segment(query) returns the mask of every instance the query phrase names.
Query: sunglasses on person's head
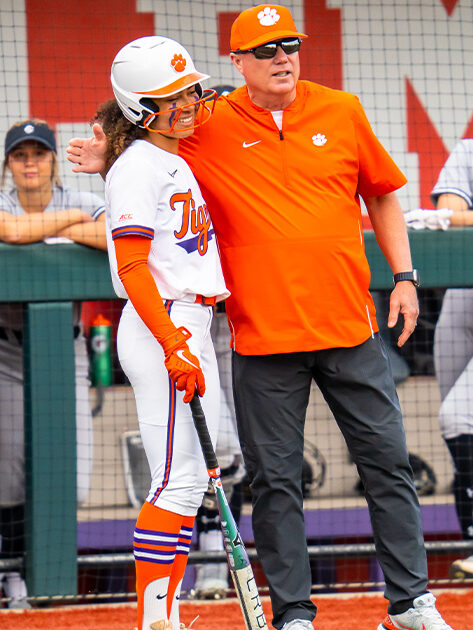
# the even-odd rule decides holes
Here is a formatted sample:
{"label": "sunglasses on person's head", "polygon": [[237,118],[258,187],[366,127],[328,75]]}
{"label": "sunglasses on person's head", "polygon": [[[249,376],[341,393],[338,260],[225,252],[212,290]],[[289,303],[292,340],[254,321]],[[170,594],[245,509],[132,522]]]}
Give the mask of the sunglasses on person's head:
{"label": "sunglasses on person's head", "polygon": [[274,58],[277,52],[277,48],[281,47],[285,54],[291,54],[299,51],[301,42],[299,38],[289,39],[279,41],[269,42],[248,50],[238,50],[233,52],[238,54],[253,53],[256,59],[267,59]]}

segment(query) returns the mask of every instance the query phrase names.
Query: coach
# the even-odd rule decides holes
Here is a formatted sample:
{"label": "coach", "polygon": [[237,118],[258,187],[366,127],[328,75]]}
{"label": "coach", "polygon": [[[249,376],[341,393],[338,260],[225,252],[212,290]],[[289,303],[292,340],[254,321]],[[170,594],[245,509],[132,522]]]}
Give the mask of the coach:
{"label": "coach", "polygon": [[[312,379],[317,383],[337,421],[360,473],[368,503],[378,558],[385,577],[388,614],[378,630],[400,628],[419,630],[451,630],[436,610],[434,596],[427,592],[427,570],[419,507],[410,469],[400,408],[388,360],[377,327],[374,305],[369,292],[370,272],[364,250],[360,197],[364,200],[379,244],[395,276],[387,325],[393,327],[401,313],[405,323],[397,344],[403,345],[414,330],[418,314],[417,275],[412,265],[404,218],[394,191],[407,181],[374,135],[356,96],[299,79],[299,48],[305,35],[297,31],[290,13],[285,7],[265,4],[241,12],[231,30],[231,60],[247,83],[219,101],[212,118],[179,148],[198,178],[210,211],[218,239],[226,281],[231,293],[226,305],[233,343],[233,382],[240,441],[251,482],[255,543],[270,589],[274,627],[287,630],[311,630],[316,608],[310,599],[311,577],[304,523],[301,483],[305,418]],[[71,140],[71,161],[77,162],[76,171],[91,171],[102,137],[96,128],[96,141]]]}
{"label": "coach", "polygon": [[[251,483],[255,543],[269,586],[276,629],[291,621],[290,630],[310,629],[316,609],[310,600],[311,576],[305,533],[301,488],[304,426],[312,378],[317,383],[342,430],[365,487],[380,565],[385,575],[389,613],[402,613],[413,606],[413,600],[427,590],[426,562],[417,497],[412,481],[398,399],[376,322],[374,306],[369,291],[370,273],[364,250],[359,196],[363,197],[379,244],[394,274],[413,271],[404,219],[394,191],[407,181],[378,141],[356,96],[299,80],[299,44],[305,35],[297,31],[287,8],[265,4],[240,13],[231,31],[231,61],[243,76],[247,85],[232,92],[218,107],[210,123],[182,145],[182,152],[200,182],[218,236],[224,273],[232,296],[225,302],[233,338],[233,382],[240,441]],[[389,325],[394,326],[400,312],[404,315],[404,328],[398,343],[402,346],[414,329],[419,309],[413,281],[399,281],[392,292]]]}

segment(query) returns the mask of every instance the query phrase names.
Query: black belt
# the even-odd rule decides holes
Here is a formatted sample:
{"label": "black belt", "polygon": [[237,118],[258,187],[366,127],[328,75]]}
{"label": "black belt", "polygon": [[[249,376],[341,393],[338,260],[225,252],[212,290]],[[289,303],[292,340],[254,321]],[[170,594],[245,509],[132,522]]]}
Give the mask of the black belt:
{"label": "black belt", "polygon": [[[16,341],[17,345],[21,346],[23,342],[23,331],[15,329],[9,328],[0,327],[0,339],[9,342]],[[73,334],[75,339],[79,336],[81,329],[79,325],[73,326]]]}

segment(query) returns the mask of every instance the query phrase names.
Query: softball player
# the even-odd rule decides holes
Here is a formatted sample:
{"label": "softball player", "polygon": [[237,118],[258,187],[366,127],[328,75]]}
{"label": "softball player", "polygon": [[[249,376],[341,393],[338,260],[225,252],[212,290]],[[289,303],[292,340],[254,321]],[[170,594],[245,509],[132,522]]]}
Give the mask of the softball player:
{"label": "softball player", "polygon": [[194,176],[184,160],[177,155],[179,139],[191,135],[196,126],[206,121],[210,114],[209,101],[202,99],[201,81],[209,77],[197,72],[187,51],[178,43],[168,38],[153,36],[134,40],[119,51],[112,65],[111,80],[116,102],[105,103],[96,115],[109,139],[111,167],[106,176],[106,227],[112,279],[117,296],[128,300],[122,313],[117,336],[117,346],[120,363],[134,389],[141,434],[152,477],[150,492],[139,514],[134,535],[134,549],[137,584],[139,630],[179,630],[179,595],[191,540],[194,519],[208,484],[208,476],[188,405],[197,387],[214,442],[217,434],[219,409],[219,384],[217,364],[210,334],[213,304],[228,297],[221,269],[215,236],[206,205]]}
{"label": "softball player", "polygon": [[[455,471],[454,482],[455,505],[464,539],[473,539],[473,288],[462,289],[449,289],[445,295],[434,338],[434,353],[435,367],[442,400],[439,417],[442,434],[452,456]],[[464,139],[457,144],[444,166],[432,193],[432,198],[438,209],[450,208],[450,227],[473,225],[473,148],[473,139]],[[453,562],[450,573],[455,577],[473,577],[473,555]]]}
{"label": "softball player", "polygon": [[[2,172],[2,191],[0,195],[0,240],[13,244],[41,241],[47,237],[62,235],[95,247],[105,248],[103,200],[95,194],[70,190],[62,186],[58,173],[54,131],[43,121],[31,119],[18,122],[11,126],[5,137],[5,156]],[[24,440],[23,349],[22,304],[0,304],[0,556],[12,557],[23,554],[25,483]],[[75,367],[77,450],[77,496],[79,504],[85,501],[89,491],[92,466],[93,438],[91,410],[89,400],[88,360],[86,342],[80,326],[80,304],[76,303],[73,310]],[[8,572],[3,577],[3,589],[5,596],[10,598],[9,607],[28,607],[26,585],[18,572]],[[12,177],[13,186],[7,189],[6,182],[8,174]]]}

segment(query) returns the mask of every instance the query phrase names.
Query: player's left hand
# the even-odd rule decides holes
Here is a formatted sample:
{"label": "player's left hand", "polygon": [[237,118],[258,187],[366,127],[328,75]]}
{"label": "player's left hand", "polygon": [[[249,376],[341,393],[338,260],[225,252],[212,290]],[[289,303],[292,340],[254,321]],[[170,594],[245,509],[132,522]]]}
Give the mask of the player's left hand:
{"label": "player's left hand", "polygon": [[165,365],[171,379],[175,384],[177,389],[185,392],[183,400],[186,404],[191,401],[197,388],[197,392],[202,397],[205,392],[205,380],[198,358],[190,352],[186,343],[184,345],[172,351],[165,359]]}
{"label": "player's left hand", "polygon": [[419,307],[416,288],[411,281],[401,281],[396,284],[391,294],[390,301],[390,308],[388,320],[388,327],[393,328],[396,324],[399,318],[399,314],[403,314],[404,324],[402,332],[398,339],[397,345],[401,348],[414,331],[416,326],[419,313]]}

